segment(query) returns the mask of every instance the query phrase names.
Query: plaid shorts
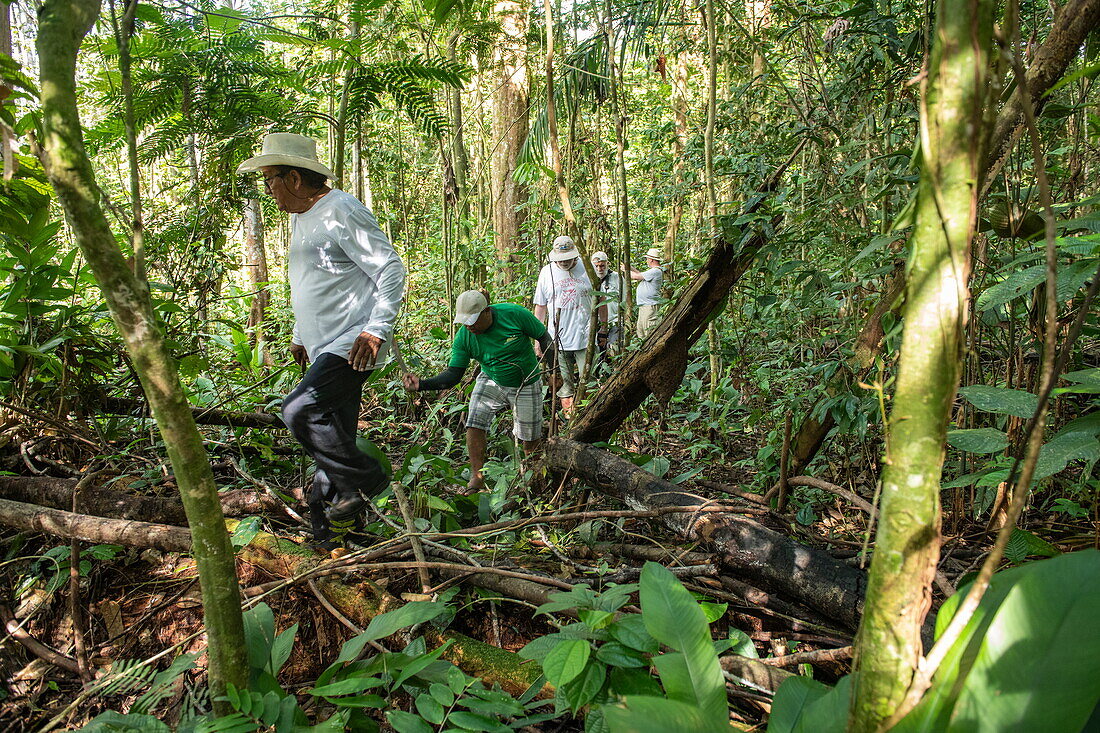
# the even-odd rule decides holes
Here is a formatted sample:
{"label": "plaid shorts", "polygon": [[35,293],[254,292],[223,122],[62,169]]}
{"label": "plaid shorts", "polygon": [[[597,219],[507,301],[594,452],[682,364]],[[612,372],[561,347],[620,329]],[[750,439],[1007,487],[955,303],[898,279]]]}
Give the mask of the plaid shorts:
{"label": "plaid shorts", "polygon": [[518,440],[529,442],[540,439],[543,433],[542,394],[542,380],[520,387],[505,387],[497,384],[482,372],[478,377],[471,393],[466,423],[466,427],[488,431],[492,424],[494,417],[507,407],[512,407],[514,423],[513,433]]}

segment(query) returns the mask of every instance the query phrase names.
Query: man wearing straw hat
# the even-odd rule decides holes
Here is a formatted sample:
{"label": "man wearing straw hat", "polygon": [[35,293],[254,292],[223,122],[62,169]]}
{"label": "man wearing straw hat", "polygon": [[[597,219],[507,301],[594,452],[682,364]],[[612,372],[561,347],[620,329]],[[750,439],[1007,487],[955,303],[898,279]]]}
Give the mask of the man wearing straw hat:
{"label": "man wearing straw hat", "polygon": [[318,160],[315,141],[299,134],[277,133],[265,135],[261,154],[242,162],[237,173],[261,172],[266,192],[274,198],[279,209],[291,215],[288,267],[295,324],[289,353],[306,372],[300,383],[284,398],[282,416],[289,430],[317,463],[309,505],[316,541],[329,544],[334,536],[330,523],[345,525],[358,519],[366,505],[365,496],[375,496],[387,486],[388,478],[379,462],[356,448],[356,431],[363,385],[373,370],[388,361],[393,327],[404,289],[405,267],[370,210],[351,195],[326,185],[336,175]]}
{"label": "man wearing straw hat", "polygon": [[540,272],[533,298],[535,317],[547,325],[549,333],[557,348],[558,365],[562,383],[556,394],[560,398],[563,412],[568,418],[572,413],[577,376],[585,371],[592,307],[592,284],[586,272],[573,239],[564,235],[555,239],[548,257],[549,262]]}
{"label": "man wearing straw hat", "polygon": [[645,256],[647,267],[646,271],[638,271],[631,267],[629,271],[630,278],[639,282],[636,291],[636,302],[639,307],[636,332],[639,339],[644,339],[652,329],[659,321],[657,309],[660,302],[660,290],[663,280],[663,271],[660,266],[662,253],[660,248],[648,248]]}
{"label": "man wearing straw hat", "polygon": [[485,487],[482,469],[485,462],[486,436],[495,416],[509,406],[513,410],[513,433],[529,456],[540,446],[543,428],[541,369],[532,347],[532,339],[538,341],[546,359],[552,357],[554,346],[545,326],[523,307],[508,303],[490,305],[484,291],[471,290],[463,293],[456,300],[454,322],[460,326],[453,342],[447,369],[434,377],[422,379],[412,374],[403,374],[403,386],[410,391],[444,390],[458,384],[472,360],[480,363],[481,369],[471,393],[466,422],[466,440],[470,463],[470,476],[466,493],[481,492]]}

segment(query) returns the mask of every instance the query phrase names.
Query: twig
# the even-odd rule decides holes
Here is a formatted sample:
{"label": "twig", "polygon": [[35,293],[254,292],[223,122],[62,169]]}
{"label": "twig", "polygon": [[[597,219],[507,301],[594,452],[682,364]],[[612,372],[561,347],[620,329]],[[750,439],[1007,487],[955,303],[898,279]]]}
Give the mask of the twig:
{"label": "twig", "polygon": [[5,629],[12,638],[40,659],[75,674],[81,674],[79,663],[75,659],[59,653],[47,647],[32,637],[14,617],[6,604],[0,604],[0,621],[3,621]]}
{"label": "twig", "polygon": [[267,483],[256,478],[241,466],[235,457],[231,456],[227,459],[229,464],[237,473],[277,501],[277,503],[285,512],[289,516],[294,520],[305,526],[308,526],[306,520],[289,506]]}
{"label": "twig", "polygon": [[[86,686],[93,678],[90,668],[85,640],[84,616],[80,601],[80,541],[74,537],[70,543],[69,592],[68,606],[73,627],[74,645],[80,678]],[[103,469],[89,470],[76,483],[72,492],[72,510],[74,514],[79,513],[80,499],[85,488]]]}
{"label": "twig", "polygon": [[784,437],[780,459],[780,471],[778,495],[776,507],[776,511],[781,513],[786,511],[787,502],[790,483],[788,474],[790,442],[791,436],[791,425],[792,421],[790,411],[785,415],[784,430]]}
{"label": "twig", "polygon": [[870,502],[848,489],[817,478],[806,476],[796,476],[788,479],[788,484],[795,486],[807,486],[824,490],[841,497],[860,509],[873,519],[874,515],[874,508]]}
{"label": "twig", "polygon": [[356,566],[360,569],[416,569],[421,568],[463,573],[464,574],[480,574],[485,573],[526,580],[567,590],[573,590],[573,585],[557,579],[537,575],[506,570],[489,566],[481,567],[474,567],[452,563],[412,561],[414,562],[397,562],[367,563]]}
{"label": "twig", "polygon": [[759,659],[761,663],[771,666],[782,667],[792,666],[809,663],[809,664],[850,660],[853,652],[851,645],[838,648],[796,653],[768,658]]}
{"label": "twig", "polygon": [[427,593],[432,586],[427,569],[425,553],[415,526],[411,509],[403,488],[399,482],[394,481],[391,485],[404,521],[414,556],[421,565],[417,569],[421,584],[422,592]]}

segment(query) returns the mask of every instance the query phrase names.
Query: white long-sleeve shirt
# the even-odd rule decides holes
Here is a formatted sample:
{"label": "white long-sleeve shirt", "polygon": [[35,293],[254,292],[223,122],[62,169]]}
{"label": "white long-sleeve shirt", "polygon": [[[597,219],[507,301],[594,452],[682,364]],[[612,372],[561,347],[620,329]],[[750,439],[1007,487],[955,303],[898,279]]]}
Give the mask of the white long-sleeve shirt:
{"label": "white long-sleeve shirt", "polygon": [[395,321],[404,290],[405,270],[400,258],[370,210],[351,195],[334,188],[305,212],[290,216],[291,235],[288,262],[292,307],[295,317],[294,342],[303,345],[312,360],[324,352],[347,357],[356,338],[364,331],[383,339],[376,363],[381,366],[387,360]]}

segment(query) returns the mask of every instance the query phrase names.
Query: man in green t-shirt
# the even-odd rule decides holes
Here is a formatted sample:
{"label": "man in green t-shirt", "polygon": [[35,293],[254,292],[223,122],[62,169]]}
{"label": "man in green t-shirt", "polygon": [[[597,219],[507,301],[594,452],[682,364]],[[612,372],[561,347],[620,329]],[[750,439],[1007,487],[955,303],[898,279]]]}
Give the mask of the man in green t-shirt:
{"label": "man in green t-shirt", "polygon": [[482,366],[471,395],[466,423],[466,439],[470,462],[470,478],[467,488],[470,493],[485,490],[482,470],[485,461],[486,435],[495,416],[509,406],[513,412],[515,437],[522,442],[525,452],[529,455],[539,447],[543,429],[541,369],[532,345],[532,339],[539,341],[544,359],[551,358],[554,346],[545,326],[528,310],[518,305],[503,303],[490,306],[484,292],[472,290],[461,294],[456,301],[454,322],[461,325],[454,340],[447,369],[433,377],[424,380],[412,374],[403,374],[403,386],[410,391],[442,390],[453,386],[459,382],[472,359]]}

